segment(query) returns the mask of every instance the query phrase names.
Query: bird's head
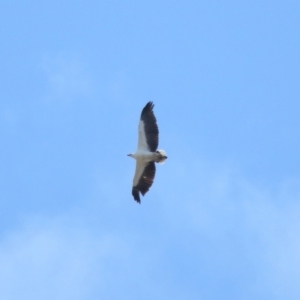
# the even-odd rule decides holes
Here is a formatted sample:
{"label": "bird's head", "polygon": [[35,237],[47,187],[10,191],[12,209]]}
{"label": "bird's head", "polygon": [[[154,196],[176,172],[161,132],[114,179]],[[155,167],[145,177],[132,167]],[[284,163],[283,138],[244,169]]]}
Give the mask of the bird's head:
{"label": "bird's head", "polygon": [[136,159],[135,153],[131,153],[126,156],[128,156],[133,158]]}

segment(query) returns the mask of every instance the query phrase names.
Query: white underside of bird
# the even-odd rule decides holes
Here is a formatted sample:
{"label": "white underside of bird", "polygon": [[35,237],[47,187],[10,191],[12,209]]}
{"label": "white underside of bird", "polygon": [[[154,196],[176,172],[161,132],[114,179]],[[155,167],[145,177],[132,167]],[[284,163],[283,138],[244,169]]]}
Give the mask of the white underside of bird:
{"label": "white underside of bird", "polygon": [[150,162],[164,163],[164,162],[167,157],[163,158],[166,154],[167,153],[163,150],[159,150],[155,152],[152,152],[148,150],[148,146],[146,141],[146,137],[144,127],[144,122],[140,120],[139,127],[139,133],[138,146],[136,152],[128,155],[136,159],[136,170],[135,175],[133,180],[133,184],[134,186],[138,184],[138,181],[142,175],[143,172],[146,165]]}
{"label": "white underside of bird", "polygon": [[163,163],[167,158],[166,152],[163,150],[157,150],[158,140],[158,134],[159,136],[158,128],[156,123],[156,119],[153,112],[153,103],[149,102],[145,107],[142,112],[140,121],[138,129],[139,134],[138,137],[138,146],[136,152],[128,155],[136,160],[136,169],[133,181],[133,195],[135,200],[140,203],[139,191],[143,195],[148,191],[152,184],[154,179],[155,173],[155,166],[154,162],[159,163]]}

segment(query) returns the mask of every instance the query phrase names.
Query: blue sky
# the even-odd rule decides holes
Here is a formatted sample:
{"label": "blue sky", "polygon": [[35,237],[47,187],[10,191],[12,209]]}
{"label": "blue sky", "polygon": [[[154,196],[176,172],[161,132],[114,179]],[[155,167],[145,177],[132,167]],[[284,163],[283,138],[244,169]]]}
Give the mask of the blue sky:
{"label": "blue sky", "polygon": [[[300,292],[300,156],[300,96],[300,3],[296,1],[54,1],[8,1],[2,3],[0,13],[0,88],[0,165],[0,298],[8,300],[23,299],[90,299],[298,299]],[[141,109],[150,100],[155,102],[155,111],[160,127],[160,148],[167,150],[169,160],[158,168],[154,185],[139,206],[131,197],[131,186],[136,163],[125,155],[136,150],[138,123]]]}

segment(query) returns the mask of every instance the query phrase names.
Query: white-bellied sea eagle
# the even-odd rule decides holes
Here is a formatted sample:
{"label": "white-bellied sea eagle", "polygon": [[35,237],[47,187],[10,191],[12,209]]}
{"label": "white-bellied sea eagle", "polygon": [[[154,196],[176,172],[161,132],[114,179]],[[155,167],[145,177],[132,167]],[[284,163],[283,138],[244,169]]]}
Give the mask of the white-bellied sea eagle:
{"label": "white-bellied sea eagle", "polygon": [[154,180],[156,170],[155,163],[163,163],[167,158],[165,150],[157,150],[159,139],[159,132],[156,119],[153,110],[154,105],[153,102],[148,102],[142,111],[141,115],[138,129],[139,133],[138,140],[138,147],[136,152],[127,155],[136,159],[136,169],[133,181],[132,194],[135,200],[139,203],[141,202],[140,197],[140,193],[144,196],[148,191],[152,185]]}

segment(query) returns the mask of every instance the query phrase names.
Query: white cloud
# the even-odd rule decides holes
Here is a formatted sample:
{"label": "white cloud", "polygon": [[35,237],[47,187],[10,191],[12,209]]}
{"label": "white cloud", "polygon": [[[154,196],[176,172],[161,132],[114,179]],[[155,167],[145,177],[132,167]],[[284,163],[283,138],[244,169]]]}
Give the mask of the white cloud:
{"label": "white cloud", "polygon": [[103,284],[103,277],[105,269],[105,259],[110,256],[121,256],[126,253],[126,249],[120,240],[110,235],[94,236],[86,227],[79,227],[75,220],[67,216],[46,221],[43,218],[27,219],[23,228],[9,235],[1,241],[0,252],[0,262],[1,266],[0,275],[0,299],[85,299],[85,295],[89,293],[94,287],[96,283],[100,286]]}
{"label": "white cloud", "polygon": [[142,299],[200,299],[219,299],[220,294],[236,299],[295,299],[300,292],[297,280],[300,275],[300,207],[298,182],[295,178],[282,183],[275,191],[258,187],[246,180],[229,166],[219,167],[195,160],[190,165],[187,157],[176,165],[171,162],[159,170],[155,186],[139,206],[126,195],[123,200],[115,192],[111,193],[113,179],[106,175],[104,181],[97,179],[97,192],[97,200],[85,201],[82,206],[61,216],[50,217],[43,216],[29,216],[24,219],[21,226],[0,241],[0,298],[9,300],[20,299]]}
{"label": "white cloud", "polygon": [[74,212],[70,212],[65,215],[48,219],[44,216],[37,217],[31,216],[26,217],[21,228],[14,232],[10,232],[0,243],[0,298],[8,300],[25,299],[59,299],[139,299],[141,295],[145,294],[145,299],[153,299],[165,289],[165,283],[160,282],[161,273],[156,279],[157,264],[153,264],[157,255],[152,248],[146,249],[139,249],[140,239],[139,235],[122,234],[97,228],[97,232],[91,227],[86,226],[83,219],[75,217]]}
{"label": "white cloud", "polygon": [[[211,275],[213,281],[220,273],[224,276],[235,276],[236,286],[243,277],[248,277],[244,270],[248,270],[250,278],[246,278],[239,296],[244,299],[263,299],[266,295],[275,299],[296,299],[300,292],[300,287],[297,278],[300,278],[300,184],[297,178],[288,179],[274,190],[256,186],[245,179],[241,174],[226,167],[218,167],[200,162],[196,160],[192,161],[185,157],[177,161],[186,161],[188,168],[180,167],[180,163],[170,167],[168,181],[178,184],[164,188],[161,193],[167,188],[173,189],[173,196],[167,198],[164,204],[171,227],[176,227],[178,238],[190,235],[189,241],[194,240],[190,245],[191,249],[197,249],[202,264],[212,259],[216,265],[218,274]],[[212,260],[206,269],[207,272],[214,270]],[[209,242],[209,254],[201,252],[203,248],[207,248]],[[182,206],[180,213],[174,211],[174,207]],[[177,186],[184,182],[184,192]]]}

